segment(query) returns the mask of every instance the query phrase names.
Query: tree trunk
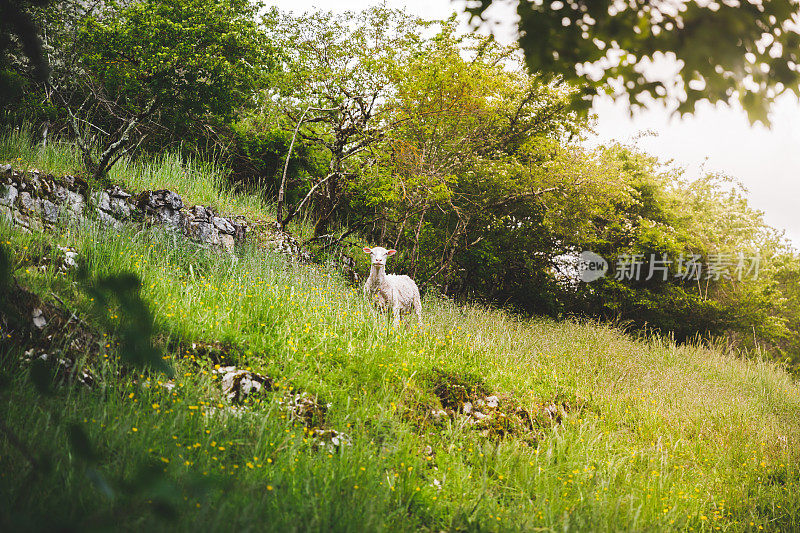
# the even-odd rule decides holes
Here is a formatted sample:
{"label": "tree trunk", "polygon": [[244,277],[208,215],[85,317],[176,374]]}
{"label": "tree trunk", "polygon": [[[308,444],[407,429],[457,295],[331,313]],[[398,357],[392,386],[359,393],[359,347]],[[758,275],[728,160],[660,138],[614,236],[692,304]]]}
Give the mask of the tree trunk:
{"label": "tree trunk", "polygon": [[383,243],[386,235],[387,229],[387,221],[385,217],[384,218],[381,225],[381,230],[379,239],[378,243]]}
{"label": "tree trunk", "polygon": [[426,215],[428,204],[426,199],[423,207],[418,225],[416,229],[414,243],[411,255],[412,263],[412,277],[416,277],[417,271],[418,259],[419,243],[421,231],[424,223],[425,213]]}
{"label": "tree trunk", "polygon": [[277,197],[276,214],[276,219],[281,230],[284,230],[287,222],[282,219],[283,203],[284,205],[285,188],[287,177],[289,163],[298,132],[306,115],[312,108],[311,106],[307,106],[297,123],[293,135],[285,161],[282,178],[279,188]]}
{"label": "tree trunk", "polygon": [[334,154],[334,159],[331,166],[332,170],[329,177],[333,179],[326,180],[325,186],[322,193],[318,197],[316,204],[317,218],[314,228],[314,236],[319,237],[327,233],[328,227],[334,213],[340,202],[339,193],[339,179],[341,176],[341,160],[339,154]]}
{"label": "tree trunk", "polygon": [[[70,124],[82,153],[83,161],[88,174],[95,180],[102,180],[108,172],[118,160],[133,149],[141,145],[145,137],[143,134],[135,144],[131,144],[131,137],[136,127],[157,108],[157,98],[152,98],[147,104],[142,112],[127,119],[111,136],[93,124],[85,120],[83,122],[112,138],[118,136],[117,140],[110,143],[96,161],[92,155],[92,146],[83,139],[78,117],[73,112],[68,103],[57,91],[53,90],[61,99],[70,117]],[[79,113],[89,101],[89,96],[78,109]]]}
{"label": "tree trunk", "polygon": [[455,231],[450,242],[452,243],[450,247],[449,253],[442,263],[437,273],[444,272],[446,281],[443,288],[443,292],[447,295],[450,284],[449,276],[447,276],[448,271],[451,266],[455,253],[458,248],[458,240],[462,235],[466,237],[467,233],[467,226],[470,219],[468,216],[466,222],[459,217]]}
{"label": "tree trunk", "polygon": [[[289,213],[288,213],[286,218],[283,222],[284,227],[296,216],[305,203],[310,198],[317,188],[324,184],[334,177],[334,174],[330,174],[324,178],[312,187],[300,203]],[[315,237],[319,237],[315,233]]]}

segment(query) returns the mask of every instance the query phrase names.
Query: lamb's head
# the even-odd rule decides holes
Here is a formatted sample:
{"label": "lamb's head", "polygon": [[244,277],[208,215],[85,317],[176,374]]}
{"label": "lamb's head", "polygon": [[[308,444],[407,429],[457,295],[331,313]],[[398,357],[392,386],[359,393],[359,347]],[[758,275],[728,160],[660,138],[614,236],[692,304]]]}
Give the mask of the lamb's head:
{"label": "lamb's head", "polygon": [[395,254],[397,250],[391,249],[386,249],[382,247],[373,247],[375,248],[364,247],[363,249],[365,253],[369,254],[371,257],[371,263],[373,267],[378,267],[385,266],[388,257]]}

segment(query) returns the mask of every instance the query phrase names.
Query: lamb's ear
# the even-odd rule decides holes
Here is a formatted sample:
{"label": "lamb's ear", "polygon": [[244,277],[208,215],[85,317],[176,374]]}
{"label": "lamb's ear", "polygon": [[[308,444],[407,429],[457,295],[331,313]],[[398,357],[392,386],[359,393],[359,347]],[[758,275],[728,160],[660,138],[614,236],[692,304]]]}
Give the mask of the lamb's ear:
{"label": "lamb's ear", "polygon": [[386,251],[388,256],[394,255],[397,251],[394,249],[390,249]]}
{"label": "lamb's ear", "polygon": [[363,250],[366,254],[371,254],[372,251],[371,248],[367,247],[364,247]]}

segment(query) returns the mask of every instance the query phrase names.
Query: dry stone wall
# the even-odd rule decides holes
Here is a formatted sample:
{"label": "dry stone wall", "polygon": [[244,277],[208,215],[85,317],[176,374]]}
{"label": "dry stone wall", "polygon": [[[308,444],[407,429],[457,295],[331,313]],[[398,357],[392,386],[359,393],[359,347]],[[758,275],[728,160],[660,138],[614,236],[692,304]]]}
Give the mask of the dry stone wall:
{"label": "dry stone wall", "polygon": [[[58,177],[37,171],[21,172],[3,164],[0,168],[0,217],[24,231],[40,231],[61,224],[76,224],[88,217],[114,227],[127,222],[162,225],[169,230],[178,232],[197,242],[231,251],[237,243],[243,242],[251,232],[250,223],[242,216],[222,216],[209,206],[198,205],[187,207],[178,193],[168,190],[145,191],[135,195],[115,185],[103,190],[94,190],[80,177],[67,175]],[[269,227],[265,232],[263,228],[259,232],[259,241],[281,253],[306,260],[310,257],[290,234]]]}

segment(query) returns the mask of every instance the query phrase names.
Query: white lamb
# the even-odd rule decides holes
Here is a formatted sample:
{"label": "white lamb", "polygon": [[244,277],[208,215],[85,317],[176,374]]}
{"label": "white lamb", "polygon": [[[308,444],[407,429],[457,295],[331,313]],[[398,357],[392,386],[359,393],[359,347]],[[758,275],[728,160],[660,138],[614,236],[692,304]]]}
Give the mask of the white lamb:
{"label": "white lamb", "polygon": [[403,275],[385,274],[385,267],[388,257],[395,254],[397,250],[380,247],[371,248],[365,247],[363,252],[370,254],[372,267],[368,278],[364,286],[364,295],[374,294],[381,309],[392,309],[394,327],[399,327],[401,313],[408,313],[415,312],[419,325],[422,326],[420,293],[416,284],[409,276]]}

